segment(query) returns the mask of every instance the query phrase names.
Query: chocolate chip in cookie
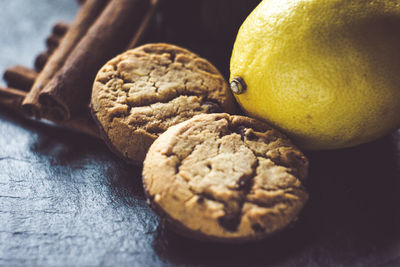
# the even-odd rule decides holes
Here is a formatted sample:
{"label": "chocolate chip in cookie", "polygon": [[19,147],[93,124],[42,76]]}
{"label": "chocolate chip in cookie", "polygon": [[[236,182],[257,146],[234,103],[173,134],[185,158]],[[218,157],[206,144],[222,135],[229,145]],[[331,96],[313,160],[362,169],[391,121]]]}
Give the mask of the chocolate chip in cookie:
{"label": "chocolate chip in cookie", "polygon": [[94,118],[98,123],[110,148],[129,161],[138,163],[142,162],[149,147],[157,137],[171,126],[189,119],[198,114],[221,112],[235,113],[235,107],[234,101],[226,82],[220,73],[210,62],[187,50],[174,45],[158,43],[159,44],[148,44],[128,51],[109,61],[98,73],[94,83],[91,101],[91,109]]}
{"label": "chocolate chip in cookie", "polygon": [[303,184],[307,178],[308,168],[308,159],[285,136],[266,124],[250,118],[223,113],[221,114],[202,114],[172,127],[162,134],[151,146],[144,162],[143,171],[143,178],[145,190],[151,205],[167,222],[174,229],[178,229],[180,233],[206,240],[227,241],[244,241],[259,240],[280,231],[296,220],[308,198],[308,194]]}

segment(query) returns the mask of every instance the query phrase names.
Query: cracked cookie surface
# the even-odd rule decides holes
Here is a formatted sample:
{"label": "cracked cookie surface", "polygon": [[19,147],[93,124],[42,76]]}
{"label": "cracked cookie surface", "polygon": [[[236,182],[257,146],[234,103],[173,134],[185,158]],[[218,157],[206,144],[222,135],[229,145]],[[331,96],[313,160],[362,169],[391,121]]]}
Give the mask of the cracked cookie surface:
{"label": "cracked cookie surface", "polygon": [[234,101],[226,82],[217,69],[208,61],[185,49],[173,45],[159,43],[161,44],[148,44],[128,51],[109,61],[98,73],[94,83],[91,101],[91,108],[93,116],[103,131],[104,137],[111,149],[124,158],[137,163],[142,162],[149,147],[157,137],[171,126],[186,120],[198,114],[207,113],[223,112],[234,113],[235,109]]}
{"label": "cracked cookie surface", "polygon": [[172,127],[160,136],[151,146],[144,162],[143,171],[144,187],[151,205],[170,225],[181,233],[203,239],[222,241],[244,241],[261,239],[281,230],[297,219],[298,215],[308,199],[308,194],[303,184],[307,178],[308,168],[308,159],[285,136],[263,123],[247,117],[224,114],[203,114]]}

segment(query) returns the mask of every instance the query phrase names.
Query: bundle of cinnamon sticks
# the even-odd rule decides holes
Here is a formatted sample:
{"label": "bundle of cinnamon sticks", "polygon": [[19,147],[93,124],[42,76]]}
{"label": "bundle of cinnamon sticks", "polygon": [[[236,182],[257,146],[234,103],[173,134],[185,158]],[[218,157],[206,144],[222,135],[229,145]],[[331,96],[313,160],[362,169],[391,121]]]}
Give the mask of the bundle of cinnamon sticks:
{"label": "bundle of cinnamon sticks", "polygon": [[4,79],[9,87],[4,88],[0,87],[0,106],[4,106],[34,118],[46,119],[67,127],[98,137],[99,135],[97,129],[89,116],[88,105],[93,81],[98,70],[111,58],[127,49],[137,46],[147,29],[158,5],[158,0],[84,0],[75,18],[69,26],[64,23],[58,23],[53,27],[51,35],[46,40],[47,50],[36,58],[34,70],[23,66],[15,66],[8,68],[4,74]]}

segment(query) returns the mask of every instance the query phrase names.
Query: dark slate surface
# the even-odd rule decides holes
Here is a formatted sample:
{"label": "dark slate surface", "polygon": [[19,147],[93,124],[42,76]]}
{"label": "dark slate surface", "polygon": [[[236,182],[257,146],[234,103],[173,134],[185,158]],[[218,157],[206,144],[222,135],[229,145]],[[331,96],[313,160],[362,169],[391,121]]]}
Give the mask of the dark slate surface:
{"label": "dark slate surface", "polygon": [[[88,137],[21,118],[0,108],[0,266],[345,266],[400,266],[400,132],[395,133],[373,143],[350,149],[327,152],[310,153],[311,171],[309,185],[311,198],[299,221],[292,228],[269,240],[247,245],[227,245],[203,243],[186,239],[164,229],[158,218],[148,207],[144,199],[139,168],[125,164],[111,154],[102,142]],[[44,48],[44,40],[54,22],[61,19],[70,21],[78,8],[73,0],[1,0],[0,33],[1,37],[0,69],[2,73],[7,65],[18,63],[31,66],[35,55]]]}

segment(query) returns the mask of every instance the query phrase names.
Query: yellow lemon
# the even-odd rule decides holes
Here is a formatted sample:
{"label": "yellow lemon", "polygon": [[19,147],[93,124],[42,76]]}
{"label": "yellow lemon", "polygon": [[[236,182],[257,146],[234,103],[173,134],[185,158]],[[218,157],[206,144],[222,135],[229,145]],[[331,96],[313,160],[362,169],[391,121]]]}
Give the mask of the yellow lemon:
{"label": "yellow lemon", "polygon": [[269,122],[288,134],[303,149],[333,149],[353,146],[373,140],[397,128],[400,124],[400,1],[382,0],[263,0],[248,17],[239,30],[231,58],[231,83],[234,90],[243,90],[235,95],[240,105],[248,115],[260,118]]}

